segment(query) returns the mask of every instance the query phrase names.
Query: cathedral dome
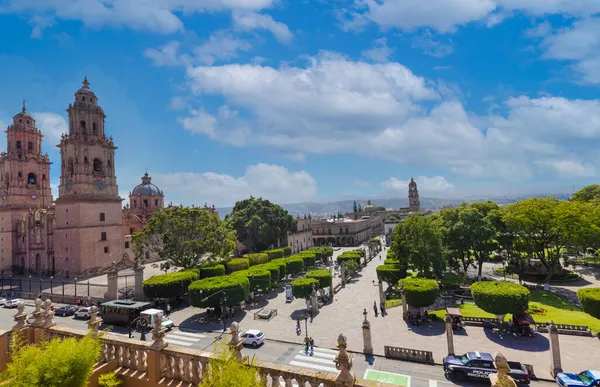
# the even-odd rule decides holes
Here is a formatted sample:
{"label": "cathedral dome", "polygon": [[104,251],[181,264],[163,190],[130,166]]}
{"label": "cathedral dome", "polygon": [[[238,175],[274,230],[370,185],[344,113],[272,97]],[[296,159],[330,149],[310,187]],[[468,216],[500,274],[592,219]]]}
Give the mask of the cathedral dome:
{"label": "cathedral dome", "polygon": [[84,79],[82,83],[82,87],[76,92],[76,95],[86,95],[92,97],[96,97],[94,93],[90,88],[89,86],[89,82],[87,79],[87,77],[84,77]]}
{"label": "cathedral dome", "polygon": [[157,186],[151,183],[151,177],[146,172],[142,179],[142,184],[135,187],[132,191],[132,195],[138,195],[161,196],[163,193]]}

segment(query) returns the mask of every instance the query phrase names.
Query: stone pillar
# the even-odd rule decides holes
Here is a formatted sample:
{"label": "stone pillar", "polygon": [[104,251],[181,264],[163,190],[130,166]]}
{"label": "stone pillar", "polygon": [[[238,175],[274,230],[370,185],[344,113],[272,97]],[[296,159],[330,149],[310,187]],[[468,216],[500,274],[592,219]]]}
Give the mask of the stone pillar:
{"label": "stone pillar", "polygon": [[52,304],[51,300],[47,299],[44,303],[43,321],[42,326],[42,327],[46,329],[56,325],[56,321],[55,323],[54,318],[55,313],[52,309]]}
{"label": "stone pillar", "polygon": [[563,372],[561,364],[560,350],[559,339],[559,335],[556,327],[553,321],[551,321],[548,327],[551,353],[552,358],[551,369],[551,374],[554,378],[558,373]]}
{"label": "stone pillar", "polygon": [[310,298],[311,307],[313,312],[313,316],[314,316],[318,313],[319,309],[318,304],[317,293],[314,287],[313,288]]}
{"label": "stone pillar", "polygon": [[513,378],[510,376],[508,374],[510,370],[507,360],[501,353],[497,352],[493,355],[495,368],[497,369],[497,373],[490,374],[489,377],[492,387],[516,387],[517,385]]}
{"label": "stone pillar", "polygon": [[385,294],[383,288],[383,283],[380,279],[378,282],[378,287],[379,293],[380,303],[385,305]]}
{"label": "stone pillar", "polygon": [[139,301],[143,301],[145,298],[143,291],[143,284],[144,276],[143,278],[144,266],[139,265],[141,266],[138,266],[134,267],[135,283],[135,299]]}
{"label": "stone pillar", "polygon": [[402,302],[403,318],[407,318],[406,317],[408,310],[408,306],[406,301],[406,297],[403,291],[402,294]]}
{"label": "stone pillar", "polygon": [[336,368],[339,372],[336,378],[336,382],[340,383],[340,384],[349,386],[353,386],[356,378],[354,374],[350,371],[353,365],[352,356],[346,351],[347,345],[347,341],[346,337],[342,334],[340,334],[337,339],[339,351],[334,361]]}
{"label": "stone pillar", "polygon": [[232,322],[230,329],[231,339],[229,345],[229,347],[235,352],[237,360],[241,362],[243,358],[242,352],[243,344],[242,340],[240,340],[239,335],[239,324],[236,322]]}
{"label": "stone pillar", "polygon": [[17,308],[17,312],[13,317],[16,324],[14,325],[12,329],[15,330],[19,330],[27,327],[27,314],[24,310],[25,305],[22,302],[18,304]]}
{"label": "stone pillar", "polygon": [[448,315],[447,314],[445,320],[445,324],[447,343],[448,351],[448,355],[452,356],[455,355],[453,337],[452,318]]}
{"label": "stone pillar", "polygon": [[97,306],[93,305],[90,310],[90,319],[89,319],[87,324],[89,329],[92,336],[96,336],[98,334],[99,328],[101,325],[103,320],[98,316],[98,310]]}
{"label": "stone pillar", "polygon": [[110,300],[114,300],[118,299],[118,271],[115,269],[110,269],[112,270],[108,272],[107,277],[107,291],[105,294],[105,299]]}
{"label": "stone pillar", "polygon": [[162,327],[163,316],[162,312],[158,312],[154,321],[155,323],[152,330],[152,336],[153,342],[151,346],[155,351],[161,350],[168,346],[168,342],[164,341],[166,334],[167,329]]}
{"label": "stone pillar", "polygon": [[373,353],[372,339],[371,334],[370,327],[370,323],[367,319],[367,311],[365,307],[363,314],[364,316],[364,320],[362,325],[363,337],[363,342],[364,344],[363,349],[363,353],[372,355]]}
{"label": "stone pillar", "polygon": [[31,325],[35,328],[41,328],[43,324],[44,318],[44,311],[42,310],[43,302],[40,298],[37,298],[34,303],[35,305],[35,309],[33,313],[34,320]]}

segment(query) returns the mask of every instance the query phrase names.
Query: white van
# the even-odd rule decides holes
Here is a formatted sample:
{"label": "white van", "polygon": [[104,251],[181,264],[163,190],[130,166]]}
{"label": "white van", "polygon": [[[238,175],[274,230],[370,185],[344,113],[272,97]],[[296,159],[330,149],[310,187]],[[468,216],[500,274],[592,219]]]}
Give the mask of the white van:
{"label": "white van", "polygon": [[151,329],[155,326],[155,322],[159,315],[162,315],[162,321],[161,325],[165,328],[169,330],[174,327],[174,322],[165,317],[164,311],[157,309],[149,309],[142,311],[140,315],[147,320],[149,328]]}

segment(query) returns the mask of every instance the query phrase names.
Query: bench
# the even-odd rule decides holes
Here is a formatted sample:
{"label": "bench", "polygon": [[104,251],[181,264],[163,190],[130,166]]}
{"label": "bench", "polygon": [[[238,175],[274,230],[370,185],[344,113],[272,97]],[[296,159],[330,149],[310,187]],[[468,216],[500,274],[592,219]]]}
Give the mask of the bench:
{"label": "bench", "polygon": [[[556,327],[559,334],[565,334],[581,336],[593,336],[592,332],[588,326],[577,325],[569,324],[555,324]],[[540,332],[548,332],[548,326],[544,323],[536,323],[536,329]]]}
{"label": "bench", "polygon": [[384,346],[384,353],[386,358],[400,360],[416,362],[430,364],[434,364],[433,352],[429,351],[417,350],[413,349],[398,347]]}
{"label": "bench", "polygon": [[259,319],[265,319],[268,321],[277,315],[277,309],[268,309],[264,308],[259,311],[255,313],[254,314],[254,320]]}

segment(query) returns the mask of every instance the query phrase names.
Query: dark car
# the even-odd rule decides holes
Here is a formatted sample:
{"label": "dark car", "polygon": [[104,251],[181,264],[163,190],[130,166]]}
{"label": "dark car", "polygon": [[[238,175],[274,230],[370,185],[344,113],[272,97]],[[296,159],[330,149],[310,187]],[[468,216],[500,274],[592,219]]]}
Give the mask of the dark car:
{"label": "dark car", "polygon": [[578,374],[570,373],[559,373],[556,377],[557,384],[562,387],[595,387],[600,386],[600,371],[586,370]]}
{"label": "dark car", "polygon": [[[497,372],[494,364],[494,360],[491,354],[482,352],[469,352],[460,356],[448,356],[444,358],[443,363],[444,370],[449,379],[459,381],[463,381],[467,379],[483,381],[489,381],[489,375]],[[521,363],[515,362],[508,362],[510,370],[509,375],[514,379],[517,384],[530,384],[529,374],[526,368]]]}
{"label": "dark car", "polygon": [[78,309],[77,306],[71,305],[67,305],[69,306],[63,306],[59,308],[55,311],[55,315],[64,316],[69,316],[74,315],[74,314],[77,310]]}

